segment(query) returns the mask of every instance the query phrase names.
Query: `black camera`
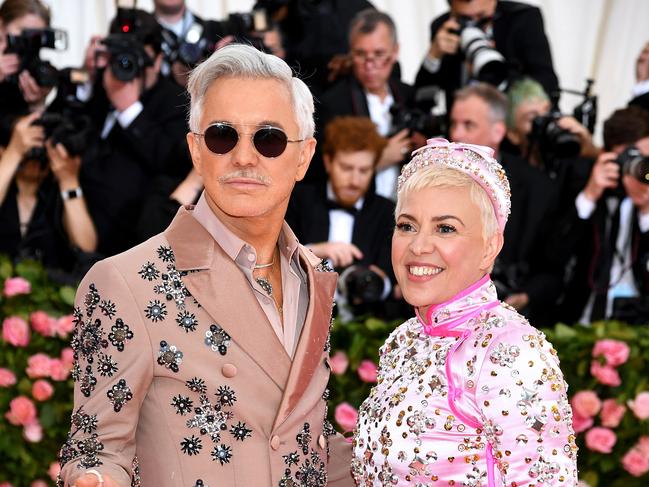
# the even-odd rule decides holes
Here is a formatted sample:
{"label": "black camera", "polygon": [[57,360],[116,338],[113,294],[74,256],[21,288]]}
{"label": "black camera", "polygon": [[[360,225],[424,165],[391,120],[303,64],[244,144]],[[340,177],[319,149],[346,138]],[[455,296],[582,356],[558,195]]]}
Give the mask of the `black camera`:
{"label": "black camera", "polygon": [[458,21],[460,28],[452,32],[460,36],[460,47],[467,60],[471,63],[474,76],[477,80],[498,86],[508,78],[508,67],[505,59],[503,55],[493,47],[486,33],[482,30],[481,26],[482,22],[476,22],[468,17],[460,17]]}
{"label": "black camera", "polygon": [[562,115],[556,111],[551,111],[550,113],[536,117],[532,122],[532,130],[530,134],[530,139],[537,144],[545,161],[551,158],[556,159],[570,158],[578,156],[581,151],[581,141],[577,135],[560,127],[558,122]]}
{"label": "black camera", "polygon": [[353,265],[348,267],[340,274],[338,287],[341,293],[350,305],[356,306],[380,302],[384,289],[384,279],[379,275],[367,267],[359,265]]}
{"label": "black camera", "polygon": [[114,77],[123,82],[128,82],[140,76],[143,72],[145,68],[153,64],[153,59],[147,54],[141,41],[136,37],[129,33],[117,33],[109,35],[101,41],[109,53],[109,65]]}
{"label": "black camera", "polygon": [[205,25],[195,22],[180,37],[168,29],[163,29],[162,34],[163,39],[162,48],[166,62],[171,65],[175,62],[180,62],[188,67],[193,67],[199,63],[213,52],[216,41],[215,35],[210,35],[210,27],[214,21],[207,21]]}
{"label": "black camera", "polygon": [[[55,29],[25,29],[18,35],[7,35],[7,46],[4,53],[13,53],[17,55],[21,64],[18,72],[27,70],[39,86],[47,87],[56,86],[58,79],[58,70],[48,62],[40,59],[39,55],[40,49],[45,48],[60,50],[67,50],[67,32]],[[17,73],[8,78],[12,82],[18,82],[18,75]]]}
{"label": "black camera", "polygon": [[637,180],[642,183],[649,185],[649,157],[642,154],[636,146],[629,146],[617,157],[615,161],[620,166],[621,174],[633,176]]}
{"label": "black camera", "polygon": [[394,103],[390,109],[392,117],[392,133],[396,133],[404,129],[408,129],[410,133],[418,132],[428,137],[436,135],[444,134],[446,130],[445,118],[442,116],[437,116],[418,108],[408,108]]}

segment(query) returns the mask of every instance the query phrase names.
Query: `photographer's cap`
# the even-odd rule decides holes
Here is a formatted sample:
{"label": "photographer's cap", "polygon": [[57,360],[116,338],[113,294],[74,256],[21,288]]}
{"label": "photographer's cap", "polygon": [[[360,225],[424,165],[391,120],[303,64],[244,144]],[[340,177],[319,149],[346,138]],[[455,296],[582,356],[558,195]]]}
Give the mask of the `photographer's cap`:
{"label": "photographer's cap", "polygon": [[454,143],[442,138],[427,139],[427,145],[414,151],[412,160],[404,166],[398,179],[397,192],[400,192],[405,182],[418,170],[435,165],[442,165],[462,172],[468,175],[484,189],[492,203],[500,231],[504,231],[505,225],[511,211],[511,192],[509,182],[504,170],[494,157],[494,152],[491,148],[474,144]]}

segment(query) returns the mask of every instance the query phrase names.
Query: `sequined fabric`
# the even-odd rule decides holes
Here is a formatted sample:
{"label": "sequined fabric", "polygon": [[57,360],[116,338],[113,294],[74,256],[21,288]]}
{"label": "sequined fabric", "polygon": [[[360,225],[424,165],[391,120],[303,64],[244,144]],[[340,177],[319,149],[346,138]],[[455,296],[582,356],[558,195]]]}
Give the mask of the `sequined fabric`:
{"label": "sequined fabric", "polygon": [[358,486],[426,486],[430,485],[487,486],[573,486],[577,484],[576,448],[572,422],[572,415],[556,353],[542,333],[534,328],[512,308],[498,301],[493,284],[487,276],[457,297],[434,308],[428,317],[410,319],[394,331],[381,349],[378,380],[369,397],[361,406],[353,444],[354,454],[352,469]]}

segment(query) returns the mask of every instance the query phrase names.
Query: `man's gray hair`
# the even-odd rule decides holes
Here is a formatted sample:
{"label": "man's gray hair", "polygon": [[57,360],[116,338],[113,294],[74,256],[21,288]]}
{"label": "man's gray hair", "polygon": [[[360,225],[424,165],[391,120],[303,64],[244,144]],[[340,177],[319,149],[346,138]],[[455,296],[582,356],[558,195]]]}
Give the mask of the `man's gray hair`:
{"label": "man's gray hair", "polygon": [[190,95],[189,129],[193,132],[200,132],[200,120],[203,111],[205,94],[214,81],[223,78],[265,79],[276,80],[285,85],[290,95],[294,114],[300,132],[299,139],[312,137],[315,129],[314,116],[314,104],[313,97],[309,89],[303,81],[293,75],[291,68],[280,58],[260,51],[249,45],[237,44],[231,44],[217,50],[210,57],[195,68],[190,75],[187,88]]}
{"label": "man's gray hair", "polygon": [[480,98],[488,105],[490,117],[492,122],[505,122],[507,114],[507,100],[506,96],[493,86],[483,82],[469,85],[455,92],[454,101],[465,100],[473,96]]}
{"label": "man's gray hair", "polygon": [[375,31],[379,24],[384,23],[388,28],[394,45],[398,43],[397,36],[396,26],[393,20],[388,14],[379,11],[373,8],[367,8],[357,13],[350,22],[349,37],[350,43],[355,35],[362,34],[369,34]]}

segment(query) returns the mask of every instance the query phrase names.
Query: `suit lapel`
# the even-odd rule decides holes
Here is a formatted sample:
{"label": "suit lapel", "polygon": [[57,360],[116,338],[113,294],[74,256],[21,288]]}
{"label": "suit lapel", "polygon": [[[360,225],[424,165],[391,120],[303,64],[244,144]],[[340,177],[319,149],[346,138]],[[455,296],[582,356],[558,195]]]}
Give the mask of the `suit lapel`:
{"label": "suit lapel", "polygon": [[281,390],[285,388],[291,364],[290,358],[274,332],[243,273],[216,243],[209,233],[195,220],[187,210],[181,209],[170,227],[165,233],[175,255],[177,270],[193,270],[182,279],[191,294],[210,316],[212,320],[229,334],[232,340],[240,346],[278,386]]}
{"label": "suit lapel", "polygon": [[333,295],[337,280],[337,274],[332,272],[318,272],[314,270],[314,263],[300,248],[300,256],[308,273],[309,303],[305,321],[295,353],[284,393],[274,424],[273,429],[279,426],[294,409],[310,382],[317,367],[320,363],[328,335],[333,301]]}

